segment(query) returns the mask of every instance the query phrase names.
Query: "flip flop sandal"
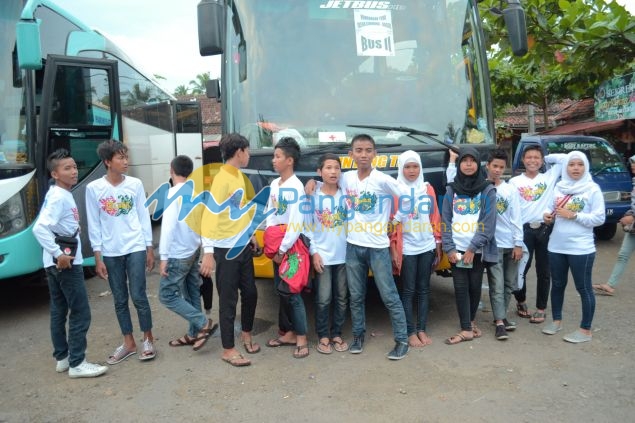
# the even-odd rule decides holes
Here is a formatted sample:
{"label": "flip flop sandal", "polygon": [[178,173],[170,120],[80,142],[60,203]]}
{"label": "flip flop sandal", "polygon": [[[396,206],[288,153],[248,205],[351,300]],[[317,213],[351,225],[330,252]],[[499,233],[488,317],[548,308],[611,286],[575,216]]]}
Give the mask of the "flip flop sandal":
{"label": "flip flop sandal", "polygon": [[[222,357],[221,358],[223,361],[235,367],[243,367],[251,365],[251,362],[243,357],[242,354],[237,354],[228,358]],[[241,360],[246,360],[244,361]]]}
{"label": "flip flop sandal", "polygon": [[154,359],[156,356],[156,351],[154,347],[153,342],[148,339],[143,340],[143,349],[142,353],[138,357],[140,361],[145,361]]}
{"label": "flip flop sandal", "polygon": [[173,340],[169,341],[168,345],[171,347],[175,347],[190,346],[194,344],[196,340],[197,339],[189,337],[189,335],[185,335],[180,338]]}
{"label": "flip flop sandal", "polygon": [[337,337],[331,340],[332,343],[335,350],[335,351],[339,352],[343,352],[348,351],[349,347],[349,345],[344,341],[341,338],[337,339]]}
{"label": "flip flop sandal", "polygon": [[482,332],[477,326],[473,326],[472,329],[473,334],[473,338],[479,338],[482,336]]}
{"label": "flip flop sandal", "polygon": [[526,303],[517,303],[517,314],[522,318],[530,318],[531,316],[529,312],[528,307]]}
{"label": "flip flop sandal", "polygon": [[[472,338],[468,338],[463,335],[459,333],[446,339],[445,342],[448,345],[454,345],[459,343],[464,342],[472,341]],[[456,339],[458,336],[459,340],[457,341],[452,339]]]}
{"label": "flip flop sandal", "polygon": [[118,364],[132,355],[136,354],[136,350],[126,350],[125,345],[119,346],[107,360],[107,364],[112,365]]}
{"label": "flip flop sandal", "polygon": [[324,343],[321,340],[316,346],[316,350],[321,353],[324,354],[332,354],[333,350],[333,348],[330,342]]}
{"label": "flip flop sandal", "polygon": [[[301,359],[305,358],[309,356],[309,351],[308,344],[304,344],[304,345],[297,345],[293,353],[293,357],[297,359]],[[302,353],[303,350],[306,350],[306,353]]]}
{"label": "flip flop sandal", "polygon": [[539,324],[544,323],[546,318],[546,314],[545,312],[541,312],[535,311],[537,312],[534,312],[530,319],[530,323]]}
{"label": "flip flop sandal", "polygon": [[261,348],[260,347],[257,343],[253,343],[253,341],[248,341],[250,342],[243,342],[243,346],[245,350],[248,354],[256,354],[256,353],[260,352]]}
{"label": "flip flop sandal", "polygon": [[282,341],[281,338],[273,338],[275,339],[270,339],[266,344],[267,347],[276,348],[276,347],[285,346],[289,346],[296,345],[296,343],[294,342],[290,342]]}

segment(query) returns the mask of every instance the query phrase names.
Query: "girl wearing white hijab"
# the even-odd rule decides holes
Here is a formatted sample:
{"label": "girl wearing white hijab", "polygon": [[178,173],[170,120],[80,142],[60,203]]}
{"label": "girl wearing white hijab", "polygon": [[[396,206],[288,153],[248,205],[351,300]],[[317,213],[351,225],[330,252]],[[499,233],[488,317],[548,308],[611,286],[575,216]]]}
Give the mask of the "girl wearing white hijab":
{"label": "girl wearing white hijab", "polygon": [[[395,219],[400,221],[402,225],[403,248],[401,260],[401,276],[402,288],[401,297],[407,321],[408,342],[411,347],[424,347],[432,342],[426,333],[426,329],[429,301],[430,279],[434,264],[440,260],[442,253],[441,248],[440,215],[433,186],[424,182],[420,154],[408,149],[398,157],[398,171],[397,180],[408,187],[412,206],[402,210],[402,202],[398,201]],[[416,298],[417,311],[413,309],[413,302]],[[415,312],[418,316],[415,322]]]}
{"label": "girl wearing white hijab", "polygon": [[563,166],[561,179],[556,185],[553,196],[552,209],[547,211],[543,216],[546,223],[553,223],[554,227],[548,244],[549,262],[552,280],[551,298],[553,322],[546,326],[541,332],[552,336],[562,329],[562,312],[565,290],[570,268],[582,305],[582,319],[578,330],[563,337],[566,342],[577,343],[586,342],[592,339],[591,327],[595,305],[595,298],[592,287],[592,269],[596,251],[594,241],[593,228],[602,225],[605,220],[605,206],[602,192],[589,173],[589,163],[585,154],[579,151],[573,151],[568,154]]}

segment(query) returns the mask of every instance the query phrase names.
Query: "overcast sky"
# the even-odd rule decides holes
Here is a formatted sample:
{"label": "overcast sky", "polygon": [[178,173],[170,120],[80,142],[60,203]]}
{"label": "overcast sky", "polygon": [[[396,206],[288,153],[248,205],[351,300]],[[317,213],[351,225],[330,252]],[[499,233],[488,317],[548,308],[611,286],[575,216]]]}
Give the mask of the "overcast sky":
{"label": "overcast sky", "polygon": [[167,78],[159,82],[171,93],[177,85],[189,86],[189,81],[195,79],[196,75],[210,71],[213,78],[220,75],[219,58],[201,57],[198,50],[197,21],[196,7],[200,0],[51,0],[56,4],[92,28],[100,30],[131,57],[135,64],[145,72],[151,75],[157,74]]}

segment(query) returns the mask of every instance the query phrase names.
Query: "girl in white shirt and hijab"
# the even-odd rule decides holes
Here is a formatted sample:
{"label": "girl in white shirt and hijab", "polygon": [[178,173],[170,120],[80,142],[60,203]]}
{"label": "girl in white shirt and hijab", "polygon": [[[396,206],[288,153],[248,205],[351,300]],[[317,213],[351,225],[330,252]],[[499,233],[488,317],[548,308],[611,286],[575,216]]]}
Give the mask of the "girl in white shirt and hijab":
{"label": "girl in white shirt and hijab", "polygon": [[544,213],[544,222],[555,224],[548,244],[549,262],[552,279],[551,300],[553,321],[541,331],[552,336],[562,329],[562,310],[569,269],[571,270],[576,289],[580,296],[582,307],[582,319],[579,329],[563,337],[566,342],[577,343],[586,342],[592,339],[591,327],[595,305],[595,299],[592,287],[592,269],[596,250],[594,242],[593,228],[602,225],[605,220],[605,206],[602,192],[589,173],[589,163],[585,154],[579,151],[573,151],[568,154],[563,166],[561,179],[556,185],[551,203],[552,208]]}

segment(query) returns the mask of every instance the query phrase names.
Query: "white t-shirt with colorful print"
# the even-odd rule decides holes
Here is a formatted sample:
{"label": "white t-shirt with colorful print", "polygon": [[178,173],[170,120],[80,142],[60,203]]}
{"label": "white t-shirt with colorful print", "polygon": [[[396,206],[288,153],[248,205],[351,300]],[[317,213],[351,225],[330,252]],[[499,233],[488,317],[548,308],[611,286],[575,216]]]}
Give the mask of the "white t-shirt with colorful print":
{"label": "white t-shirt with colorful print", "polygon": [[321,191],[321,185],[310,198],[311,204],[307,208],[305,229],[307,236],[311,239],[310,252],[312,255],[318,253],[322,259],[324,265],[335,265],[345,263],[346,255],[346,233],[347,217],[346,207],[343,201],[341,188],[333,195],[326,194]]}
{"label": "white t-shirt with colorful print", "polygon": [[123,256],[134,252],[143,251],[152,245],[152,230],[149,212],[145,206],[146,197],[142,183],[139,179],[126,175],[120,185],[114,186],[107,180],[105,176],[88,184],[86,188],[86,208],[90,241],[93,251],[101,251],[102,256],[109,257]]}
{"label": "white t-shirt with colorful print", "polygon": [[544,173],[538,173],[534,178],[530,178],[524,173],[510,179],[509,182],[519,193],[521,216],[523,224],[531,222],[539,222],[543,221],[543,213],[552,197],[554,188],[556,183],[560,177],[562,166],[561,162],[566,156],[566,154],[552,154],[545,157],[545,162],[553,165]]}
{"label": "white t-shirt with colorful print", "polygon": [[[570,219],[555,217],[553,230],[549,240],[548,251],[561,254],[574,255],[583,255],[590,254],[596,251],[594,240],[593,228],[604,223],[605,219],[605,205],[603,195],[599,187],[596,183],[590,190],[572,196],[561,206],[577,214],[577,219]],[[542,212],[551,212],[567,197],[556,187],[548,208]]]}
{"label": "white t-shirt with colorful print", "polygon": [[283,224],[287,226],[286,232],[279,248],[280,251],[285,252],[291,248],[304,230],[304,216],[300,210],[300,204],[303,199],[304,193],[304,186],[295,174],[290,177],[280,186],[280,177],[275,179],[270,186],[270,193],[266,211],[277,209],[274,213],[269,214],[266,219],[266,227],[274,226]]}
{"label": "white t-shirt with colorful print", "polygon": [[[460,251],[467,251],[473,238],[475,233],[483,230],[479,224],[479,219],[481,208],[481,202],[482,192],[472,198],[454,193],[452,201],[453,212],[452,219],[452,236],[456,249]],[[475,253],[481,252],[477,250]]]}
{"label": "white t-shirt with colorful print", "polygon": [[523,246],[523,232],[521,214],[519,203],[519,194],[511,185],[503,181],[496,187],[496,205],[497,215],[496,236],[497,248],[510,248]]}
{"label": "white t-shirt with colorful print", "polygon": [[403,199],[402,203],[404,208],[410,207],[411,196],[409,195],[408,188],[393,178],[374,168],[366,178],[359,180],[358,171],[349,171],[343,174],[340,180],[343,192],[346,197],[346,202],[348,211],[347,242],[359,246],[373,248],[389,248],[389,239],[387,235],[388,224],[395,196]]}

